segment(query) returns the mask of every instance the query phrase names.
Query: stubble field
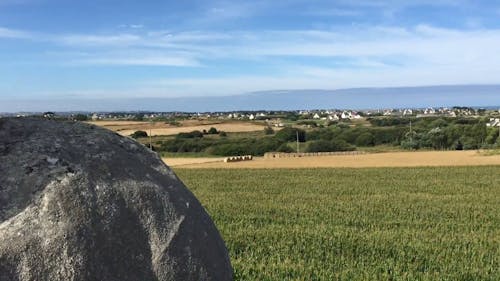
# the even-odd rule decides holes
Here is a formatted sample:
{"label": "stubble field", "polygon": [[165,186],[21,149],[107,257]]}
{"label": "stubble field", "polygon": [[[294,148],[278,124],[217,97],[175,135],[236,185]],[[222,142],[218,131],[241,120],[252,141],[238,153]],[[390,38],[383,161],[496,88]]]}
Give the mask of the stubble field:
{"label": "stubble field", "polygon": [[178,126],[172,125],[165,122],[152,122],[130,121],[98,121],[88,122],[88,123],[107,128],[116,132],[124,136],[128,136],[139,130],[146,131],[149,135],[150,131],[152,136],[162,136],[175,135],[179,133],[189,132],[197,130],[199,131],[208,130],[212,127],[216,128],[218,131],[231,132],[248,132],[261,131],[265,128],[264,124],[249,122],[219,122],[209,121],[187,120],[185,121],[181,121]]}
{"label": "stubble field", "polygon": [[396,152],[374,153],[354,155],[318,156],[294,158],[279,158],[265,159],[261,157],[257,157],[252,161],[224,163],[222,158],[171,158],[167,157],[163,159],[168,165],[175,167],[177,166],[185,168],[221,168],[225,169],[234,168],[244,169],[249,168],[255,169],[286,168],[347,168],[388,167],[409,167],[432,166],[470,166],[493,165],[500,165],[500,154],[492,155],[483,154],[477,151],[426,151],[422,152]]}
{"label": "stubble field", "polygon": [[500,280],[500,170],[500,166],[448,167],[333,169],[185,169],[177,168],[176,172],[197,197],[212,216],[228,247],[237,280]]}

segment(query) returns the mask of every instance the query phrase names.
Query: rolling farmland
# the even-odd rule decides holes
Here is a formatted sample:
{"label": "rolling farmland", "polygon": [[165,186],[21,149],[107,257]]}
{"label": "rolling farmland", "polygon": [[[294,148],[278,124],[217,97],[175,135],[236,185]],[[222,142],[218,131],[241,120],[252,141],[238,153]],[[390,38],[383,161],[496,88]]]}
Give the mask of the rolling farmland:
{"label": "rolling farmland", "polygon": [[500,166],[484,166],[480,167],[384,168],[352,169],[239,169],[175,169],[178,175],[200,200],[215,221],[227,244],[237,280],[500,280]]}
{"label": "rolling farmland", "polygon": [[151,131],[151,136],[160,136],[177,135],[175,134],[198,130],[199,131],[208,130],[212,127],[216,128],[218,131],[231,132],[247,132],[262,131],[265,127],[265,125],[251,122],[212,122],[208,121],[204,122],[195,120],[187,120],[179,123],[179,126],[174,126],[164,122],[154,122],[132,121],[98,121],[88,122],[88,123],[107,128],[116,132],[124,136],[128,136],[136,131],[141,130],[149,132]]}

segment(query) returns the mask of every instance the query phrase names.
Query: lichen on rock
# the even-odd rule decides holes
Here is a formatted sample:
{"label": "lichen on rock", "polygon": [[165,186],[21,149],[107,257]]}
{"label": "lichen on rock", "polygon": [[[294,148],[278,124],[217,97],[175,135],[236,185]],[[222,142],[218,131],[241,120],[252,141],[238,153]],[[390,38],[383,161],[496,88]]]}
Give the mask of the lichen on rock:
{"label": "lichen on rock", "polygon": [[1,120],[0,129],[0,281],[55,280],[152,280],[156,281],[173,280],[232,280],[232,271],[226,247],[210,217],[192,194],[156,154],[131,139],[120,136],[110,131],[88,124],[37,119],[7,118]]}

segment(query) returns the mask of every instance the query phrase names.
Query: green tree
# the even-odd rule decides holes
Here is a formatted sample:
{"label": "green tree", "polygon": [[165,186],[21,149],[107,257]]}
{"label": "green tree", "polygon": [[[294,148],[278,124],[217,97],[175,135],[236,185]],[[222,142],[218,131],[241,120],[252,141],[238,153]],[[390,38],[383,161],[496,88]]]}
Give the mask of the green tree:
{"label": "green tree", "polygon": [[142,113],[137,113],[139,114],[135,114],[133,120],[138,121],[143,121],[144,119],[144,114]]}
{"label": "green tree", "polygon": [[290,147],[287,143],[284,143],[282,144],[278,147],[277,152],[281,152],[288,153],[294,152],[294,149]]}
{"label": "green tree", "polygon": [[356,146],[373,146],[374,144],[374,138],[372,134],[368,132],[366,132],[361,134],[357,137],[355,142]]}
{"label": "green tree", "polygon": [[333,141],[322,140],[312,141],[308,146],[306,151],[309,152],[325,152],[346,151],[350,151],[355,150],[355,147],[351,145],[343,140],[339,139],[340,140],[331,140]]}
{"label": "green tree", "polygon": [[285,142],[296,141],[297,137],[297,132],[298,134],[299,142],[305,142],[306,138],[306,134],[304,130],[299,129],[290,127],[286,127],[276,133],[275,138],[283,142]]}
{"label": "green tree", "polygon": [[496,143],[499,135],[499,128],[489,128],[487,134],[487,136],[485,140],[486,143],[491,145]]}
{"label": "green tree", "polygon": [[83,114],[78,114],[74,116],[74,120],[79,121],[88,121],[88,119],[89,119],[87,115]]}
{"label": "green tree", "polygon": [[446,136],[442,129],[440,127],[436,127],[436,128],[430,130],[427,134],[427,136],[430,146],[435,149],[442,149],[446,148]]}

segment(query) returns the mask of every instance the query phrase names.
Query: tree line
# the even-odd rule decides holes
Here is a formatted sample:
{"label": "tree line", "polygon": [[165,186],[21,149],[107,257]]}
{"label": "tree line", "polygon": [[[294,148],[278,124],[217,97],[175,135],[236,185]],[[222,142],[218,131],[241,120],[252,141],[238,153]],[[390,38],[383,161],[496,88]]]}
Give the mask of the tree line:
{"label": "tree line", "polygon": [[[369,120],[372,126],[354,126],[343,123],[331,124],[330,126],[314,127],[306,130],[300,128],[286,127],[276,132],[270,127],[265,128],[263,136],[257,137],[230,138],[223,132],[219,132],[214,128],[204,132],[196,131],[185,133],[179,133],[175,138],[158,142],[155,146],[155,150],[178,153],[189,152],[203,152],[209,154],[222,156],[239,155],[262,155],[267,152],[294,152],[297,139],[302,143],[306,143],[304,152],[352,151],[359,147],[369,147],[382,145],[413,149],[460,150],[498,147],[499,140],[499,128],[487,128],[485,119],[463,118],[374,118]],[[220,138],[204,137],[209,134],[219,134]]]}

